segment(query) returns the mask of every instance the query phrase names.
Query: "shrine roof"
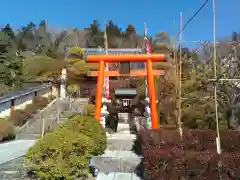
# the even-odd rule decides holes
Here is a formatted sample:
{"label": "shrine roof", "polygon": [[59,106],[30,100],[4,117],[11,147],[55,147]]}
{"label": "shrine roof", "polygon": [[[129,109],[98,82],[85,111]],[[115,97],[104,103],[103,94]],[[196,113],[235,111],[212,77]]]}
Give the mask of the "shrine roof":
{"label": "shrine roof", "polygon": [[115,89],[115,95],[137,95],[137,93],[136,89]]}

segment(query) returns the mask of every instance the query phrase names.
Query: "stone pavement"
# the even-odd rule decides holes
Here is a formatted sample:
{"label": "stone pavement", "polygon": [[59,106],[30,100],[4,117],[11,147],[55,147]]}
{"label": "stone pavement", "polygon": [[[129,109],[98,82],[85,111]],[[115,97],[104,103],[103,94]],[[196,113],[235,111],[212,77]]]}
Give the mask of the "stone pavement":
{"label": "stone pavement", "polygon": [[130,134],[129,125],[121,122],[118,126],[118,132],[110,135],[108,138],[108,145],[107,149],[103,155],[91,158],[90,165],[99,170],[99,174],[97,176],[96,180],[141,180],[142,169],[141,168],[142,157],[138,156],[134,151],[133,146],[135,142],[136,136],[132,134]]}

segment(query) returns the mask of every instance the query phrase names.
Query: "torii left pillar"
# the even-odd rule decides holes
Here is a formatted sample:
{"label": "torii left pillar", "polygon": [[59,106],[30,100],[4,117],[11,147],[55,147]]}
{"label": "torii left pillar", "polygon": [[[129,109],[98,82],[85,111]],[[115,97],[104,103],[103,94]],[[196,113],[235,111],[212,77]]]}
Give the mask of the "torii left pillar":
{"label": "torii left pillar", "polygon": [[152,127],[153,129],[158,128],[159,123],[158,122],[156,104],[156,96],[154,84],[154,75],[152,67],[152,62],[158,62],[164,60],[164,55],[160,54],[146,54],[137,55],[133,54],[135,55],[125,55],[121,56],[117,55],[89,55],[87,59],[88,64],[89,63],[99,63],[98,72],[97,84],[96,97],[95,110],[95,114],[94,116],[95,120],[100,120],[102,101],[102,97],[104,78],[104,69],[105,63],[122,62],[128,62],[126,61],[135,62],[146,62],[147,79],[149,96],[149,101],[151,113],[151,121]]}

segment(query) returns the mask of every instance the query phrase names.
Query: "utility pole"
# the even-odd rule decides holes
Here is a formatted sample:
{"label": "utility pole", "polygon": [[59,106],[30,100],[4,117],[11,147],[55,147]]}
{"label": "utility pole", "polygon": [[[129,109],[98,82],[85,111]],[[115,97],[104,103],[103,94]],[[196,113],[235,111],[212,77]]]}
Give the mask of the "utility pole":
{"label": "utility pole", "polygon": [[[176,89],[175,93],[176,97],[179,97],[178,96],[178,85],[179,87],[178,82],[178,67],[179,67],[178,65],[176,51],[177,53],[176,38],[176,24],[174,20],[174,40],[173,44],[174,58],[174,66],[175,70],[176,84],[177,88],[176,86],[175,91]],[[177,98],[176,99],[176,110],[178,111],[175,111],[176,119],[176,123],[178,120],[178,115],[179,117],[178,110],[178,98]]]}
{"label": "utility pole", "polygon": [[182,132],[183,134],[182,129],[181,114],[181,90],[182,86],[181,82],[182,70],[182,11],[180,14],[180,45],[179,43],[180,50],[179,65],[179,87],[178,94],[179,92],[178,99],[178,120],[179,132],[182,139]]}
{"label": "utility pole", "polygon": [[[217,80],[217,69],[216,66],[217,66],[216,59],[216,28],[215,11],[215,0],[212,0],[212,15],[213,31],[213,61],[214,79]],[[218,82],[216,81],[214,85],[214,94],[215,110],[216,127],[217,137],[216,136],[217,153],[220,154],[221,154],[221,150],[220,137],[219,126],[218,109],[217,92],[217,84]]]}

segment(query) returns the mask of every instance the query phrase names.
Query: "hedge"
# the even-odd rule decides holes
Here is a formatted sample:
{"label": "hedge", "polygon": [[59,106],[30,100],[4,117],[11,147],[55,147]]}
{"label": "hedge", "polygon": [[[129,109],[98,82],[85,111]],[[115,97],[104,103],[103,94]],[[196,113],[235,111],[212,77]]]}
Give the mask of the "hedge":
{"label": "hedge", "polygon": [[94,111],[95,105],[91,104],[89,104],[85,106],[83,110],[84,115],[93,116],[94,115]]}
{"label": "hedge", "polygon": [[92,116],[81,116],[77,115],[67,120],[65,123],[64,123],[55,128],[53,132],[47,134],[41,139],[32,147],[30,148],[25,157],[25,165],[30,168],[30,169],[37,178],[44,179],[54,179],[58,180],[63,179],[74,180],[78,178],[86,178],[88,174],[88,161],[91,156],[95,155],[99,155],[103,153],[106,148],[106,136],[103,128],[101,127],[99,122],[94,120]]}
{"label": "hedge", "polygon": [[8,141],[9,140],[13,140],[15,137],[15,129],[12,123],[5,119],[2,119],[1,117],[0,122],[0,142]]}
{"label": "hedge", "polygon": [[[175,179],[219,179],[219,175],[224,179],[239,179],[240,165],[240,133],[232,130],[220,130],[222,154],[218,155],[216,151],[216,143],[215,145],[216,132],[211,130],[199,130],[183,129],[183,138],[181,139],[177,130],[161,128],[162,129],[146,130],[142,130],[138,133],[136,142],[135,143],[135,151],[139,151],[143,155],[144,173],[144,179],[153,180],[159,180],[160,176],[162,180]],[[223,166],[218,167],[220,161]]]}

